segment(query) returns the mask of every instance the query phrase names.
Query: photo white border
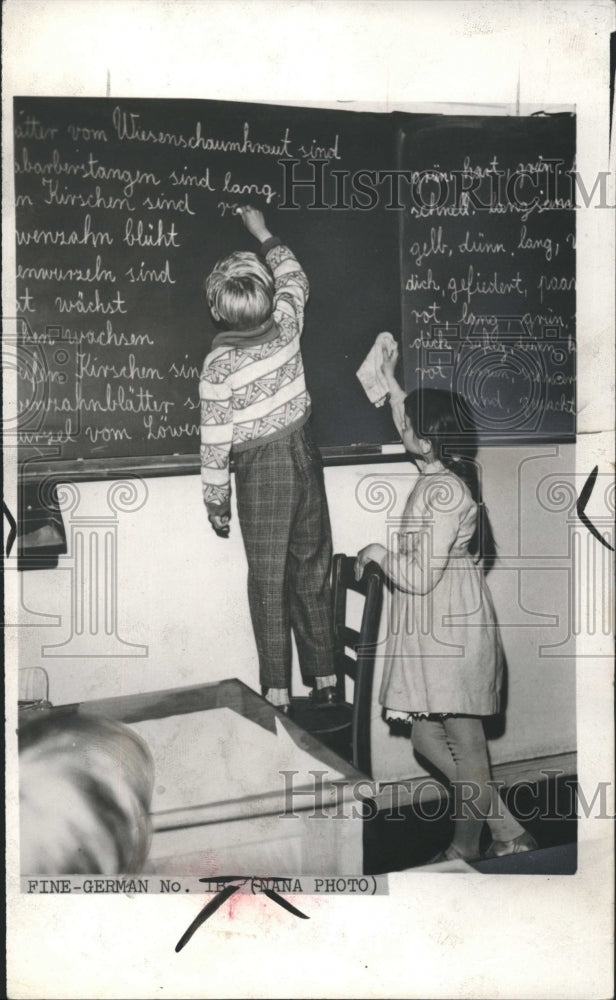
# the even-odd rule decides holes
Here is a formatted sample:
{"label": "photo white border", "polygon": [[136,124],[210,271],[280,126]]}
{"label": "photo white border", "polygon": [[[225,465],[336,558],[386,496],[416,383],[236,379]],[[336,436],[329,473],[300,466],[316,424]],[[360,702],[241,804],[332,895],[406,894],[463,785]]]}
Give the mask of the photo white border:
{"label": "photo white border", "polygon": [[[371,900],[343,897],[294,900],[312,919],[300,922],[263,897],[241,896],[232,908],[221,909],[178,956],[172,950],[205,899],[150,896],[78,898],[20,895],[17,874],[16,669],[10,634],[6,662],[8,994],[11,998],[290,997],[608,997],[612,995],[613,922],[613,823],[591,817],[579,823],[579,869],[575,877],[444,875],[413,872],[390,875],[390,896]],[[614,163],[608,150],[609,34],[615,27],[615,8],[609,0],[527,2],[403,0],[396,2],[279,2],[115,0],[6,0],[3,9],[3,303],[15,301],[12,151],[12,99],[14,95],[174,97],[265,102],[363,109],[434,108],[456,100],[463,112],[481,111],[488,106],[576,106],[578,127],[578,169],[584,179],[609,170],[612,195]],[[613,470],[614,214],[591,207],[578,214],[579,436],[575,453],[578,473]],[[603,636],[581,636],[578,680],[579,782],[587,789],[613,777],[612,646]],[[15,574],[7,576],[6,618],[17,604]],[[614,813],[611,785],[608,811]]]}

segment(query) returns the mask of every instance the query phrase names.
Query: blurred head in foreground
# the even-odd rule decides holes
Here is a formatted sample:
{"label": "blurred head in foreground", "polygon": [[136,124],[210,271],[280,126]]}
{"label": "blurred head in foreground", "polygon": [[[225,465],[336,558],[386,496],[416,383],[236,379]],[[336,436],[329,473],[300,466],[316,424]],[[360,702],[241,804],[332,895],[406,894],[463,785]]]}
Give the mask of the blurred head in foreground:
{"label": "blurred head in foreground", "polygon": [[21,874],[112,874],[140,872],[148,853],[150,838],[149,809],[153,786],[153,762],[149,749],[143,740],[125,724],[102,718],[75,715],[35,720],[25,725],[19,734]]}

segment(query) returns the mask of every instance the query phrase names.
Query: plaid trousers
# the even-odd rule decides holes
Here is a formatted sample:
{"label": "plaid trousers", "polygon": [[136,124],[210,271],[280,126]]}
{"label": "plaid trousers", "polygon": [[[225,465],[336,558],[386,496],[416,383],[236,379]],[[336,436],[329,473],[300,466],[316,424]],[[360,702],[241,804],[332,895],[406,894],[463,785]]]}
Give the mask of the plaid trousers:
{"label": "plaid trousers", "polygon": [[248,599],[260,664],[260,682],[263,687],[289,687],[291,676],[291,628],[295,637],[302,675],[305,680],[334,673],[333,615],[330,580],[332,541],[321,456],[314,442],[308,424],[304,425],[288,436],[239,452],[234,458],[238,514],[248,562]]}

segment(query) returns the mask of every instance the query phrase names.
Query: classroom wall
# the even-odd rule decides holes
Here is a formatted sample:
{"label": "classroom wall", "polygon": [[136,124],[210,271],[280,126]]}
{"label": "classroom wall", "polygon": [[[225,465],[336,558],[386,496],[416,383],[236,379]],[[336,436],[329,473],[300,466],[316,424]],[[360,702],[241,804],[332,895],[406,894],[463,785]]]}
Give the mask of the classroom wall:
{"label": "classroom wall", "polygon": [[[20,666],[44,666],[50,677],[50,698],[54,704],[200,683],[235,676],[258,690],[258,668],[246,597],[246,562],[236,517],[228,541],[217,538],[209,527],[201,501],[198,475],[150,479],[128,486],[104,481],[68,485],[63,495],[69,550],[57,569],[21,573]],[[501,627],[508,664],[506,715],[490,727],[492,762],[519,761],[575,749],[575,688],[573,648],[567,638],[569,626],[570,546],[572,491],[553,485],[567,480],[574,468],[574,446],[483,449],[484,489],[502,559],[489,578]],[[404,463],[326,468],[335,550],[351,553],[371,541],[386,542],[389,528],[394,527],[414,478],[414,466]],[[372,730],[375,777],[400,777],[424,773],[412,756],[408,740],[390,737],[376,700],[382,664],[378,662]],[[300,690],[299,671],[294,665],[294,688]],[[384,613],[380,632],[383,641],[388,620]],[[539,653],[540,645],[565,644]],[[505,557],[515,565],[505,570]]]}

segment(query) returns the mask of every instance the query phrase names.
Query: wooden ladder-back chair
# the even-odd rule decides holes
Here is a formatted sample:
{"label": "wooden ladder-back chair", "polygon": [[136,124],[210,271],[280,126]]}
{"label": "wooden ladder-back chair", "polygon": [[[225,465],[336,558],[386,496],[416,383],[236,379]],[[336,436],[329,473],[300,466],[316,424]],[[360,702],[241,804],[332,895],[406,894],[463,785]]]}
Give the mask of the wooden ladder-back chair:
{"label": "wooden ladder-back chair", "polygon": [[[370,731],[373,676],[382,601],[383,573],[375,562],[367,563],[361,580],[357,582],[354,576],[355,557],[339,553],[334,556],[332,579],[335,639],[335,664],[340,704],[327,707],[313,706],[307,697],[293,698],[294,718],[297,724],[311,733],[359,770],[368,775],[372,776]],[[355,592],[365,598],[358,630],[346,624],[348,591]],[[354,682],[352,703],[346,700],[346,677]]]}

